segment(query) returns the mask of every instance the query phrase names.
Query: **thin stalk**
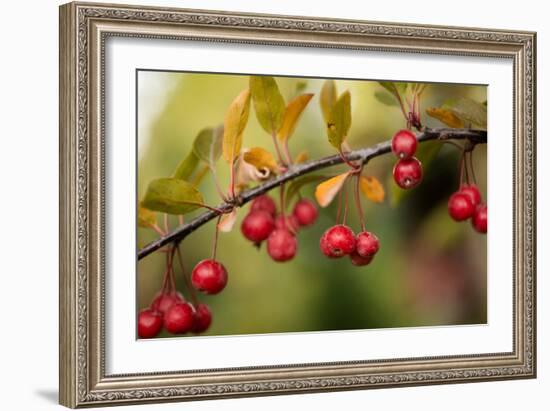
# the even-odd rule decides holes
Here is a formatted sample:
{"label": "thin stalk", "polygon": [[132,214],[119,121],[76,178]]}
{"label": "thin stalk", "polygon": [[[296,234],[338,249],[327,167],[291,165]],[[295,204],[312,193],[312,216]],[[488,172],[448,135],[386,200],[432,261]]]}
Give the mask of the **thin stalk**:
{"label": "thin stalk", "polygon": [[191,281],[188,275],[187,276],[184,268],[183,261],[183,260],[180,249],[178,244],[176,247],[178,262],[179,262],[180,270],[182,273],[184,283],[191,297],[192,302],[195,307],[197,306],[199,302],[194,288],[191,283]]}
{"label": "thin stalk", "polygon": [[355,195],[356,206],[360,221],[362,231],[366,231],[366,227],[365,220],[362,208],[360,192],[360,180],[361,176],[360,174],[356,174]]}

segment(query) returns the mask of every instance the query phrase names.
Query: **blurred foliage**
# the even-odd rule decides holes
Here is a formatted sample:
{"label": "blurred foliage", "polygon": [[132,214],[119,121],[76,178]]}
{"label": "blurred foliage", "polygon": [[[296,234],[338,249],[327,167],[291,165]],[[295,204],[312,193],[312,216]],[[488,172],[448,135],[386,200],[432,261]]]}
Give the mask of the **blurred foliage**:
{"label": "blurred foliage", "polygon": [[[332,260],[323,257],[319,249],[319,238],[327,227],[334,224],[337,205],[335,201],[321,211],[317,224],[298,233],[299,249],[296,259],[284,264],[273,262],[263,248],[259,250],[243,238],[238,227],[246,211],[241,210],[234,231],[220,234],[218,258],[228,268],[229,280],[227,288],[217,296],[199,296],[213,311],[213,323],[206,335],[288,332],[486,323],[486,236],[475,233],[469,223],[456,223],[447,215],[447,200],[458,184],[459,152],[453,147],[435,142],[421,145],[420,153],[425,167],[424,181],[400,200],[403,190],[396,189],[390,175],[395,160],[390,154],[376,158],[367,165],[365,173],[383,183],[387,195],[380,205],[366,200],[363,206],[368,229],[380,237],[381,249],[371,264],[364,267],[353,267],[348,259]],[[213,129],[223,123],[228,106],[249,84],[249,76],[139,71],[138,105],[138,197],[143,199],[147,185],[154,180],[171,176],[183,161],[195,161],[197,154],[190,155],[195,137],[206,128]],[[352,148],[369,146],[388,139],[406,123],[398,106],[390,103],[391,96],[385,87],[374,81],[334,80],[335,90],[325,90],[325,98],[337,99],[336,88],[345,109],[349,96],[352,120],[346,142]],[[313,93],[312,100],[302,113],[288,143],[293,156],[305,151],[311,160],[335,153],[329,142],[319,99],[324,80],[286,77],[276,77],[280,92],[287,103],[299,93]],[[421,102],[422,122],[429,127],[442,127],[441,121],[424,113],[430,107],[445,109],[449,101],[487,101],[486,88],[482,86],[430,84],[423,93]],[[161,286],[166,256],[158,251],[138,262],[138,309],[148,306]],[[209,223],[190,235],[181,244],[187,271],[200,260],[210,256],[215,223]],[[255,115],[251,115],[242,142],[243,147],[262,147],[273,152],[271,137],[265,130],[269,123],[260,124]],[[479,145],[474,152],[474,164],[481,193],[486,194],[487,148]],[[221,202],[210,174],[203,177],[198,186],[206,204],[214,205]],[[214,168],[225,191],[229,180],[229,166],[221,160]],[[138,227],[138,248],[155,239],[158,234],[147,228]],[[310,180],[319,182],[319,175],[332,175],[346,171],[344,166],[324,170]],[[305,184],[299,189],[303,195],[314,199],[315,184]],[[359,221],[352,207],[349,223],[356,232],[359,228]],[[178,271],[177,288],[187,295],[182,276]],[[178,223],[178,218],[170,215],[166,221],[173,229]],[[339,141],[342,132],[332,133],[333,140]],[[185,216],[186,221],[198,214],[200,210]],[[339,125],[344,129],[348,128],[347,118]],[[144,214],[145,227],[151,216]]]}

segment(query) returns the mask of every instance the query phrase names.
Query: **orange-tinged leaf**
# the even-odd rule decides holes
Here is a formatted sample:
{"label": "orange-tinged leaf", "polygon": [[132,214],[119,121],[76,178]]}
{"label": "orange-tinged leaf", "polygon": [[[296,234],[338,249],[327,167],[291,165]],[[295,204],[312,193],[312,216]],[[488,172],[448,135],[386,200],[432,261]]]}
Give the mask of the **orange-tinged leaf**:
{"label": "orange-tinged leaf", "polygon": [[156,213],[153,211],[146,208],[141,205],[143,204],[138,204],[138,226],[142,227],[147,228],[154,226],[156,223]]}
{"label": "orange-tinged leaf", "polygon": [[349,171],[331,178],[323,182],[316,187],[315,196],[317,201],[321,207],[325,207],[329,205],[341,189],[345,183],[346,179],[349,175]]}
{"label": "orange-tinged leaf", "polygon": [[303,163],[309,159],[309,155],[307,151],[301,151],[295,158],[294,162],[297,164]]}
{"label": "orange-tinged leaf", "polygon": [[463,121],[458,117],[450,110],[445,109],[441,108],[428,108],[426,111],[428,115],[440,121],[446,125],[453,128],[460,128],[464,127]]}
{"label": "orange-tinged leaf", "polygon": [[278,166],[276,161],[272,154],[268,151],[260,147],[254,147],[247,151],[243,154],[244,161],[252,165],[258,169],[262,169],[266,168],[273,172],[278,170]]}
{"label": "orange-tinged leaf", "polygon": [[298,121],[303,111],[313,96],[310,92],[309,94],[303,94],[296,97],[288,103],[284,113],[282,124],[278,132],[278,136],[279,140],[284,141],[291,137],[294,131]]}
{"label": "orange-tinged leaf", "polygon": [[379,203],[383,202],[385,197],[385,191],[383,186],[378,179],[372,176],[361,176],[360,181],[360,187],[361,191],[366,198],[374,202]]}
{"label": "orange-tinged leaf", "polygon": [[250,103],[250,91],[247,89],[241,92],[233,101],[230,105],[226,113],[224,121],[224,128],[222,148],[223,157],[228,163],[232,164],[240,152],[242,144],[242,135],[247,124],[249,115]]}
{"label": "orange-tinged leaf", "polygon": [[233,228],[237,218],[237,212],[238,211],[234,210],[229,213],[222,216],[218,225],[218,228],[220,232],[224,232],[226,233],[231,232]]}

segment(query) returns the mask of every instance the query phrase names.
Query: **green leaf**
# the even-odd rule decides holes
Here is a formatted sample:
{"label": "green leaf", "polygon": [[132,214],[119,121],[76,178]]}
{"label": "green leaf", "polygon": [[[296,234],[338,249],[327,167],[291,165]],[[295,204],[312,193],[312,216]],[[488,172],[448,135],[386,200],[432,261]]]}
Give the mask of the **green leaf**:
{"label": "green leaf", "polygon": [[[427,141],[420,144],[419,143],[415,156],[421,161],[424,175],[427,175],[430,166],[437,156],[443,145],[441,142],[435,141]],[[391,192],[390,204],[393,208],[401,203],[409,194],[415,191],[413,190],[405,190],[398,187],[393,180],[393,176],[390,175],[388,182],[388,186]]]}
{"label": "green leaf", "polygon": [[273,77],[265,76],[250,76],[250,89],[257,118],[263,129],[270,134],[275,134],[279,129],[282,123],[285,109],[285,102]]}
{"label": "green leaf", "polygon": [[466,126],[474,126],[478,128],[485,129],[487,128],[487,107],[481,103],[469,98],[460,98],[450,107],[451,111],[460,119],[463,121]]}
{"label": "green leaf", "polygon": [[373,94],[377,100],[383,104],[390,106],[398,106],[398,102],[394,96],[386,92],[377,91]]}
{"label": "green leaf", "polygon": [[378,82],[379,84],[393,95],[399,94],[402,95],[406,92],[408,84],[409,83],[403,82]]}
{"label": "green leaf", "polygon": [[178,165],[175,172],[174,171],[173,177],[177,179],[185,180],[189,179],[195,170],[198,165],[200,160],[196,155],[192,149],[188,154]]}
{"label": "green leaf", "polygon": [[180,215],[188,213],[200,207],[203,203],[203,198],[200,192],[190,183],[186,181],[174,178],[162,178],[151,181],[149,184],[144,198],[142,202],[143,206],[151,210],[172,214]]}
{"label": "green leaf", "polygon": [[315,183],[326,180],[330,178],[330,176],[322,175],[306,175],[292,181],[288,186],[286,196],[287,203],[290,203],[294,197],[298,194],[301,188],[308,184]]}
{"label": "green leaf", "polygon": [[327,126],[328,137],[331,144],[339,150],[348,133],[351,125],[351,97],[349,91],[345,91],[337,100],[332,109]]}
{"label": "green leaf", "polygon": [[240,152],[242,144],[242,135],[248,122],[250,103],[250,91],[247,89],[241,92],[233,101],[230,105],[226,113],[224,120],[223,136],[222,153],[224,158],[228,163],[232,164]]}
{"label": "green leaf", "polygon": [[323,116],[325,123],[328,123],[330,118],[331,112],[335,103],[337,98],[337,94],[336,85],[334,80],[326,80],[323,85],[320,94],[320,104]]}
{"label": "green leaf", "polygon": [[203,129],[195,139],[193,146],[193,151],[198,158],[204,162],[212,169],[219,158],[221,156],[223,139],[223,126],[220,126],[214,129],[210,128]]}

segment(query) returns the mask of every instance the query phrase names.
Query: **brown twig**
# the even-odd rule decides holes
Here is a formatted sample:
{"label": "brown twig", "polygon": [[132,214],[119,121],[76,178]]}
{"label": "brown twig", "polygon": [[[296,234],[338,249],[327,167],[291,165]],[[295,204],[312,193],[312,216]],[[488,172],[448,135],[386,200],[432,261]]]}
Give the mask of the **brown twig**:
{"label": "brown twig", "polygon": [[[141,248],[138,253],[138,260],[143,258],[167,244],[180,242],[186,237],[203,225],[215,218],[221,213],[230,211],[234,208],[235,204],[242,205],[263,194],[289,181],[318,170],[341,164],[345,161],[340,154],[334,155],[303,163],[289,166],[287,171],[264,183],[248,190],[241,192],[234,201],[229,203],[225,202],[216,207],[216,211],[210,210],[203,213],[167,234]],[[483,144],[487,142],[487,132],[482,130],[441,128],[433,129],[427,128],[416,136],[419,143],[432,140],[467,140],[474,144]],[[391,152],[391,141],[386,141],[373,146],[344,153],[344,158],[348,161],[358,161],[364,164],[374,158]]]}

